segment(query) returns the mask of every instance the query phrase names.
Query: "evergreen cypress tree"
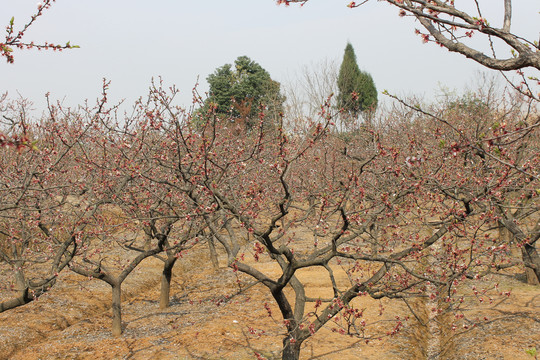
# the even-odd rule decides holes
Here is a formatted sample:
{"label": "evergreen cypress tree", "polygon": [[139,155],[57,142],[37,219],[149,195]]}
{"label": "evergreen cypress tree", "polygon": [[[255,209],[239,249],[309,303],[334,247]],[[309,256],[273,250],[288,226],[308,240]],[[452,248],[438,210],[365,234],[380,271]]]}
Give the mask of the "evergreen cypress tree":
{"label": "evergreen cypress tree", "polygon": [[338,106],[346,112],[351,117],[356,118],[361,113],[370,118],[377,106],[377,91],[373,79],[369,73],[361,71],[358,67],[354,50],[351,44],[347,43],[344,54],[338,77],[338,87],[339,91],[338,98]]}
{"label": "evergreen cypress tree", "polygon": [[209,97],[206,103],[213,103],[217,105],[217,113],[245,119],[248,129],[259,122],[258,117],[262,107],[266,107],[265,125],[269,127],[276,125],[279,115],[283,110],[283,105],[285,98],[280,91],[280,83],[271,79],[270,74],[257,63],[246,56],[239,56],[233,65],[228,63],[216,70],[206,78],[210,86]]}

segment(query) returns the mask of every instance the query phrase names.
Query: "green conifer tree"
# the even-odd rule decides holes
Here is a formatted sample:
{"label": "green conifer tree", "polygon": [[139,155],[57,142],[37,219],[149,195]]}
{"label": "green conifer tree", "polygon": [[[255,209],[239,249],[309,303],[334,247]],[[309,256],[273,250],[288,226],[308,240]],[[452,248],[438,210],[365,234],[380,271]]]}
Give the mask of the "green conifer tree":
{"label": "green conifer tree", "polygon": [[217,107],[217,113],[222,114],[246,121],[245,125],[249,128],[258,123],[260,110],[265,108],[265,126],[270,127],[275,126],[278,119],[283,110],[283,105],[285,98],[280,92],[280,83],[272,80],[268,72],[257,63],[246,56],[241,56],[236,59],[234,65],[228,64],[218,68],[206,78],[210,86],[209,96],[205,104],[214,103]]}
{"label": "green conifer tree", "polygon": [[362,113],[369,120],[376,109],[377,105],[377,91],[373,80],[370,74],[359,69],[353,47],[349,42],[345,49],[343,60],[340,69],[338,77],[338,105],[345,113],[348,118],[356,118]]}

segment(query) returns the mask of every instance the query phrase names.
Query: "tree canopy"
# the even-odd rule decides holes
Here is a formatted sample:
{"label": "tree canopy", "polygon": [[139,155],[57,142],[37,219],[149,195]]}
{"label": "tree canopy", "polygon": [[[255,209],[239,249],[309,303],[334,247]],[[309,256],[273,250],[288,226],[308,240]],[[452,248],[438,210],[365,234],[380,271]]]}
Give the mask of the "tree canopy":
{"label": "tree canopy", "polygon": [[275,125],[283,108],[284,97],[280,92],[280,83],[271,79],[270,74],[256,62],[245,56],[240,56],[235,60],[234,65],[226,64],[218,68],[206,78],[210,86],[209,97],[204,105],[214,104],[217,113],[226,114],[245,122],[246,127],[250,128],[258,122],[259,114],[264,111],[264,119],[268,126]]}
{"label": "tree canopy", "polygon": [[[384,2],[399,9],[399,17],[413,17],[420,23],[422,28],[415,28],[415,33],[420,36],[424,43],[434,43],[452,52],[458,53],[478,63],[486,68],[503,71],[517,70],[518,78],[514,80],[503,74],[514,88],[526,96],[540,102],[540,94],[538,90],[538,73],[534,71],[540,69],[540,47],[537,36],[531,37],[523,34],[519,34],[512,29],[513,13],[512,0],[504,0],[504,7],[497,16],[493,16],[489,22],[483,15],[490,6],[489,2],[483,3],[476,2],[476,6],[470,7],[463,4],[456,5],[454,1],[394,0],[384,0]],[[302,6],[310,0],[275,0],[279,4],[301,3]],[[351,8],[356,8],[370,1],[365,0],[360,2],[351,1],[347,6]],[[530,70],[531,74],[526,74],[522,69]],[[530,13],[536,13],[536,9],[531,8]]]}
{"label": "tree canopy", "polygon": [[373,80],[370,74],[359,69],[353,47],[349,42],[345,49],[343,60],[339,71],[338,82],[338,87],[339,91],[338,98],[338,106],[351,116],[356,117],[361,113],[366,112],[372,113],[377,108],[377,91]]}

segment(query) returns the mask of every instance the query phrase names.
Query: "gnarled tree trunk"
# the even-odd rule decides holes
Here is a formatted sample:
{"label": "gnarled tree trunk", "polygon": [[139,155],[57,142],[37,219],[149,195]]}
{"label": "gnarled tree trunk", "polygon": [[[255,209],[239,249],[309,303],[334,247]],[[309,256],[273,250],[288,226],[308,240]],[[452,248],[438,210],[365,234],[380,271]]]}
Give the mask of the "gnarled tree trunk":
{"label": "gnarled tree trunk", "polygon": [[213,269],[217,270],[219,267],[218,257],[215,245],[214,238],[211,234],[208,238],[208,243],[210,255],[210,258],[212,263]]}
{"label": "gnarled tree trunk", "polygon": [[170,291],[172,276],[172,270],[176,262],[177,258],[176,256],[167,253],[167,259],[165,260],[163,269],[161,277],[160,305],[159,304],[160,309],[164,309],[168,307],[170,303]]}
{"label": "gnarled tree trunk", "polygon": [[112,335],[117,337],[122,335],[122,325],[121,302],[121,282],[118,281],[111,284],[112,290]]}
{"label": "gnarled tree trunk", "polygon": [[540,257],[536,248],[536,242],[540,236],[540,225],[536,226],[533,231],[529,233],[529,237],[525,234],[519,226],[515,223],[513,218],[508,217],[500,221],[517,241],[521,245],[521,252],[526,274],[528,284],[536,285],[540,284]]}
{"label": "gnarled tree trunk", "polygon": [[299,360],[301,342],[300,342],[296,340],[292,340],[291,336],[287,336],[283,341],[283,347],[282,360]]}
{"label": "gnarled tree trunk", "polygon": [[533,285],[540,285],[540,257],[538,253],[534,243],[532,244],[525,244],[521,249],[522,255],[525,265],[525,271],[527,283]]}

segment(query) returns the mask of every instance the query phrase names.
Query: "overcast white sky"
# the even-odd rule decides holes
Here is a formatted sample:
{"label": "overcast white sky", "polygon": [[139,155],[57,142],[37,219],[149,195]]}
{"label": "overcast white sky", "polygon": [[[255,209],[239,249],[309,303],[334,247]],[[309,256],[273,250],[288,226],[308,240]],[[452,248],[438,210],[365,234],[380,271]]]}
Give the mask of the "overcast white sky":
{"label": "overcast white sky", "polygon": [[[239,55],[247,55],[268,70],[272,77],[283,84],[295,77],[302,67],[326,60],[341,61],[347,40],[354,46],[360,68],[371,73],[379,92],[385,89],[393,93],[431,95],[441,84],[450,88],[461,88],[472,80],[481,67],[472,61],[432,44],[423,44],[413,29],[420,26],[411,18],[400,18],[396,9],[382,2],[373,0],[357,9],[347,9],[348,0],[311,0],[304,6],[277,6],[274,0],[90,0],[58,0],[25,36],[29,40],[78,44],[82,48],[60,52],[28,50],[15,52],[15,64],[8,64],[0,58],[0,92],[8,91],[11,98],[21,95],[32,100],[38,110],[45,108],[44,94],[49,91],[54,99],[62,99],[66,105],[74,106],[88,99],[94,101],[100,94],[102,78],[111,79],[110,100],[126,99],[129,104],[146,93],[152,77],[162,76],[167,85],[175,84],[182,92],[180,103],[187,105],[191,102],[191,89],[200,75],[201,91],[207,90],[206,78],[215,68],[234,61]],[[537,38],[540,31],[540,0],[516,0],[514,6],[514,32],[530,39]],[[23,25],[35,11],[37,0],[0,0],[0,25],[7,25],[11,16],[15,16],[15,25]],[[499,24],[503,0],[484,0],[489,15],[483,15],[493,24]],[[470,0],[456,0],[457,6]]]}

